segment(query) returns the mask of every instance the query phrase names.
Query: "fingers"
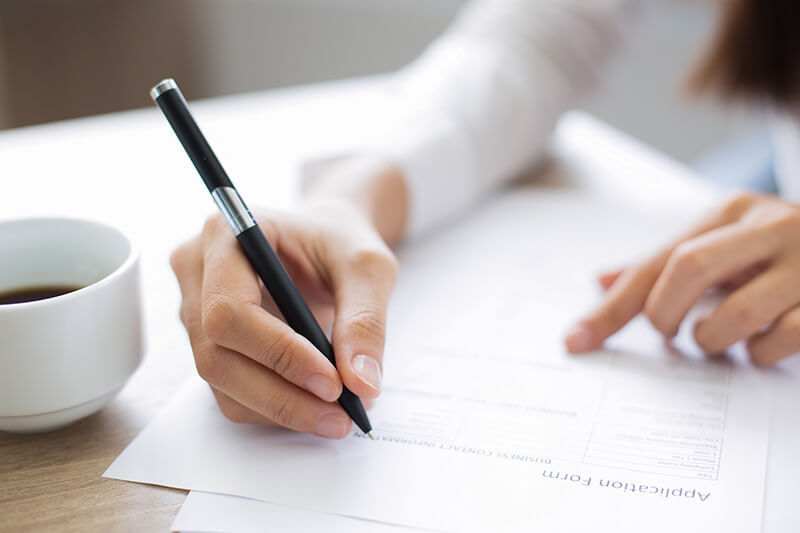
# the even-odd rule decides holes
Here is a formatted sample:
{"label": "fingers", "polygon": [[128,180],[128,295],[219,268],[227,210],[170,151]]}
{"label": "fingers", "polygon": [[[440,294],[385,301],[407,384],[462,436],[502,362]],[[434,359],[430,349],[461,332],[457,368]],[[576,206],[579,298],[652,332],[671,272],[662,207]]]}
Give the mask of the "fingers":
{"label": "fingers", "polygon": [[[211,386],[223,414],[233,421],[265,424],[274,423],[292,429],[332,438],[342,438],[350,432],[351,421],[335,401],[341,394],[342,378],[330,362],[306,340],[262,307],[266,292],[221,217],[212,217],[200,237],[183,246],[173,255],[172,263],[180,284],[183,297],[181,316],[189,334],[198,372]],[[359,231],[339,233],[326,230],[337,225],[324,218],[317,221],[321,225],[288,219],[278,223],[269,221],[264,229],[278,251],[290,258],[289,265],[304,283],[304,289],[324,307],[336,311],[334,338],[340,370],[354,392],[365,397],[367,406],[379,392],[387,306],[396,273],[395,259],[377,235],[360,225],[360,219],[338,220],[342,227]],[[279,235],[281,250],[276,247]]]}
{"label": "fingers", "polygon": [[341,393],[341,379],[332,364],[307,340],[293,331],[290,327],[261,307],[261,286],[248,261],[226,226],[218,223],[209,223],[205,233],[204,273],[202,287],[201,310],[203,331],[214,343],[245,356],[273,371],[288,381],[313,393],[323,400],[330,402],[335,401]]}
{"label": "fingers", "polygon": [[770,232],[760,227],[755,228],[740,224],[732,224],[708,232],[678,245],[670,256],[645,303],[645,313],[654,327],[667,337],[675,337],[680,324],[690,309],[708,289],[773,256],[779,247],[777,239],[771,238]]}
{"label": "fingers", "polygon": [[174,251],[170,258],[170,263],[178,281],[182,297],[182,301],[180,309],[180,319],[188,331],[192,325],[190,321],[199,320],[199,314],[193,311],[199,308],[199,302],[203,273],[202,254],[200,238],[196,237],[182,245]]}
{"label": "fingers", "polygon": [[800,285],[796,284],[797,276],[795,269],[788,266],[782,266],[768,271],[752,280],[726,298],[713,312],[709,317],[698,323],[695,329],[695,338],[699,346],[709,353],[721,353],[737,341],[749,338],[774,321],[781,315],[800,301]]}
{"label": "fingers", "polygon": [[173,256],[171,261],[179,280],[183,296],[181,316],[190,338],[199,374],[212,386],[223,414],[233,421],[253,423],[274,423],[296,430],[331,438],[341,438],[347,435],[351,426],[349,418],[337,404],[326,402],[291,384],[271,370],[236,352],[218,345],[207,336],[201,318],[201,289],[204,282],[203,273],[202,251],[197,239],[178,249]]}
{"label": "fingers", "polygon": [[[739,194],[711,213],[686,235],[675,241],[660,252],[638,267],[627,269],[614,279],[614,275],[602,277],[599,281],[605,287],[606,282],[610,285],[600,305],[588,316],[579,322],[568,334],[564,342],[570,353],[581,353],[598,348],[604,340],[620,329],[643,309],[650,293],[673,252],[680,244],[712,230],[737,221],[758,198],[752,194]],[[666,325],[672,325],[669,321],[665,320]]]}
{"label": "fingers", "polygon": [[609,272],[601,273],[597,278],[597,280],[603,290],[608,290],[616,281],[621,275],[623,271],[623,268],[618,270]]}
{"label": "fingers", "polygon": [[235,423],[254,424],[271,425],[275,425],[275,422],[265,417],[237,402],[217,389],[210,387],[220,409],[226,418]]}
{"label": "fingers", "polygon": [[800,352],[800,308],[796,307],[780,317],[768,331],[754,336],[748,341],[747,346],[751,358],[756,364],[771,365],[788,356]]}
{"label": "fingers", "polygon": [[666,254],[662,253],[642,265],[625,270],[608,289],[601,303],[569,332],[565,340],[566,346],[570,353],[581,353],[597,349],[604,340],[620,329],[641,311],[648,295],[666,259]]}
{"label": "fingers", "polygon": [[[198,372],[212,387],[247,409],[283,427],[329,438],[342,438],[348,434],[351,426],[350,419],[338,404],[326,402],[290,383],[277,374],[243,355],[202,340],[202,333],[191,332]],[[224,414],[236,421],[256,421],[261,420],[238,410],[231,411],[230,403],[220,404]]]}
{"label": "fingers", "polygon": [[338,261],[331,265],[331,275],[336,303],[336,313],[332,337],[338,370],[346,386],[357,395],[363,398],[374,398],[380,394],[381,386],[383,352],[386,334],[387,308],[396,277],[397,265],[391,253],[380,245],[360,251],[345,260]]}
{"label": "fingers", "polygon": [[[210,387],[221,410],[225,417],[231,421],[236,423],[269,425],[277,425],[274,421],[267,418],[237,402],[225,394],[218,390]],[[367,399],[363,401],[365,409],[368,411],[374,406],[375,399]]]}
{"label": "fingers", "polygon": [[736,290],[750,281],[765,270],[766,266],[762,264],[747,268],[746,270],[739,273],[728,279],[721,284],[720,283],[720,288],[724,290],[731,291]]}

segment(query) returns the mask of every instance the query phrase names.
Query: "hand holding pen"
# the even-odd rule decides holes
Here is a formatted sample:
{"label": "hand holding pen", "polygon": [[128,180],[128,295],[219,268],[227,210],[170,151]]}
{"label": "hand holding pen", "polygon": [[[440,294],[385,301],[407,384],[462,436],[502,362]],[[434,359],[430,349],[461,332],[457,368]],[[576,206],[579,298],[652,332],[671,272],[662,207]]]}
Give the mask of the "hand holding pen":
{"label": "hand holding pen", "polygon": [[[230,183],[205,182],[226,215],[211,217],[200,235],[178,248],[171,259],[183,293],[181,316],[189,334],[199,374],[210,383],[223,413],[233,421],[275,424],[331,438],[342,438],[349,432],[351,416],[363,430],[370,431],[369,422],[356,395],[367,400],[379,395],[387,303],[394,283],[396,264],[391,253],[365,215],[344,203],[326,203],[307,208],[303,216],[276,215],[260,218],[258,225],[253,225],[246,208],[236,213],[238,203],[243,204]],[[306,331],[300,336],[297,317],[286,311],[286,294],[278,305],[262,287],[251,263],[264,250],[258,247],[269,241],[311,310],[327,331],[331,325],[336,368],[317,345],[322,339]],[[241,233],[252,228],[262,229],[266,240],[255,239],[256,250],[246,248],[254,243],[242,242]],[[274,265],[256,267],[262,278],[274,275]],[[277,292],[272,277],[263,281],[269,292]],[[238,228],[238,242],[230,228]],[[220,186],[232,189],[214,193]],[[286,315],[288,324],[278,318]]]}

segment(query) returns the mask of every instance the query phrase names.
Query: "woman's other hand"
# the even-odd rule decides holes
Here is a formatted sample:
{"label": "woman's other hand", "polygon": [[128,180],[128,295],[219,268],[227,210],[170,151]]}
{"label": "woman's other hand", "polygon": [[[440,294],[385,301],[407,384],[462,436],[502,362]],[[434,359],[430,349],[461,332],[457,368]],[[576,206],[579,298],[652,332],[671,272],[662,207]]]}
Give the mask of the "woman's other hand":
{"label": "woman's other hand", "polygon": [[721,353],[738,341],[746,340],[750,356],[755,363],[768,365],[800,351],[800,207],[767,195],[740,194],[712,213],[696,228],[642,263],[615,273],[604,274],[599,281],[607,290],[600,305],[576,325],[565,340],[569,352],[578,353],[596,349],[609,337],[642,311],[657,330],[669,338],[674,337],[688,312],[707,290],[717,287],[735,288],[711,314],[695,325],[694,336],[699,346],[709,354]]}

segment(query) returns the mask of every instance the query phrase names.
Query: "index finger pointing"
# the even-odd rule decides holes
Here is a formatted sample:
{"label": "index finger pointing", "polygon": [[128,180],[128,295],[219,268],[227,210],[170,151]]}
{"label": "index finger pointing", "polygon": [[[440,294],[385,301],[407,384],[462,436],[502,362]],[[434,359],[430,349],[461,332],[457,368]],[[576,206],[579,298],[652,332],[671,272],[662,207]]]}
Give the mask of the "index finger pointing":
{"label": "index finger pointing", "polygon": [[620,329],[643,309],[647,297],[656,280],[665,260],[661,256],[666,254],[662,254],[644,265],[632,268],[623,272],[605,294],[601,304],[575,326],[568,334],[565,342],[569,353],[580,353],[596,349],[602,344],[604,340]]}
{"label": "index finger pointing", "polygon": [[682,242],[734,221],[738,219],[754,201],[754,195],[738,194],[719,208],[709,214],[687,234],[675,240],[644,264],[624,271],[608,289],[601,303],[593,312],[578,323],[568,334],[564,342],[570,353],[581,353],[598,348],[604,340],[620,329],[643,309],[648,296],[672,252]]}

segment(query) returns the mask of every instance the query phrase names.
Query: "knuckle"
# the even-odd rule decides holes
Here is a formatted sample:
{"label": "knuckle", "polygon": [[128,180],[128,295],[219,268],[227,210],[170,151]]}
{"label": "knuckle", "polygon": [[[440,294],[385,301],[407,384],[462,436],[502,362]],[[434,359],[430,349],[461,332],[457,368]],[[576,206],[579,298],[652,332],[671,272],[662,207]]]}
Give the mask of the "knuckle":
{"label": "knuckle", "polygon": [[383,338],[386,325],[385,319],[381,313],[374,309],[364,308],[349,316],[346,321],[352,333],[360,337],[373,338],[378,337]]}
{"label": "knuckle", "polygon": [[716,345],[708,336],[702,328],[698,328],[694,330],[693,336],[695,341],[702,351],[709,354],[714,354],[719,352],[723,349]]}
{"label": "knuckle", "polygon": [[234,325],[236,320],[236,305],[229,299],[221,297],[211,297],[203,308],[202,317],[202,327],[209,339],[217,343],[221,343],[230,337]]}
{"label": "knuckle", "polygon": [[387,252],[384,259],[385,260],[385,264],[384,268],[393,280],[396,279],[399,268],[399,264],[397,259],[393,253]]}
{"label": "knuckle", "polygon": [[190,319],[190,313],[185,302],[179,308],[179,318],[184,327],[188,328],[189,323]]}
{"label": "knuckle", "polygon": [[200,377],[210,384],[221,388],[225,383],[229,374],[229,365],[221,358],[211,351],[210,352],[196,353],[195,358],[195,362],[198,373]]}
{"label": "knuckle", "polygon": [[747,344],[747,352],[751,361],[759,365],[768,364],[772,359],[770,352],[764,345],[763,343],[756,341],[749,341]]}
{"label": "knuckle", "polygon": [[723,207],[723,214],[731,216],[736,216],[744,210],[751,206],[756,201],[758,197],[756,194],[744,191],[738,191],[732,195]]}
{"label": "knuckle", "polygon": [[785,315],[779,322],[776,327],[780,329],[788,338],[792,342],[800,346],[800,311],[794,311]]}
{"label": "knuckle", "polygon": [[739,332],[746,332],[759,324],[754,323],[758,318],[757,314],[753,306],[743,298],[734,294],[729,297],[728,301],[724,303],[724,313],[727,318],[727,322],[731,330]]}
{"label": "knuckle", "polygon": [[717,354],[722,352],[728,345],[720,345],[720,334],[719,323],[711,317],[701,321],[695,325],[693,333],[693,338],[700,349],[707,354]]}
{"label": "knuckle", "polygon": [[393,279],[396,275],[397,271],[397,262],[393,255],[388,251],[376,248],[367,248],[355,252],[350,260],[356,268],[361,271],[383,277],[389,277]]}
{"label": "knuckle", "polygon": [[287,394],[272,394],[265,399],[266,403],[262,407],[261,412],[278,424],[285,427],[290,427],[294,425],[295,420],[297,413],[297,406]]}
{"label": "knuckle", "polygon": [[657,330],[664,335],[670,336],[674,333],[670,324],[667,323],[662,313],[658,304],[649,299],[648,299],[643,310],[644,314],[647,319],[653,326]]}
{"label": "knuckle", "polygon": [[675,249],[669,260],[669,264],[665,270],[671,272],[675,275],[684,278],[694,278],[703,276],[707,268],[706,262],[702,253],[692,244],[687,242],[679,244]]}
{"label": "knuckle", "polygon": [[188,251],[186,249],[186,245],[182,245],[174,250],[171,254],[169,259],[170,265],[174,273],[177,275],[185,270],[184,265],[185,267],[186,257],[188,255]]}
{"label": "knuckle", "polygon": [[223,400],[218,398],[218,404],[223,415],[230,421],[239,424],[248,422],[249,419],[247,409],[243,406],[230,400]]}
{"label": "knuckle", "polygon": [[216,234],[219,230],[221,226],[225,224],[224,219],[220,213],[214,213],[207,218],[204,225],[203,232],[204,236],[210,236]]}
{"label": "knuckle", "polygon": [[267,364],[273,371],[282,376],[286,376],[292,367],[293,356],[292,355],[296,347],[296,340],[288,336],[278,335],[274,340],[267,348],[264,358]]}
{"label": "knuckle", "polygon": [[184,299],[179,308],[178,315],[180,320],[190,337],[192,338],[197,336],[198,331],[202,331],[202,324],[200,324],[200,315],[199,310],[194,307],[190,306],[188,302]]}

